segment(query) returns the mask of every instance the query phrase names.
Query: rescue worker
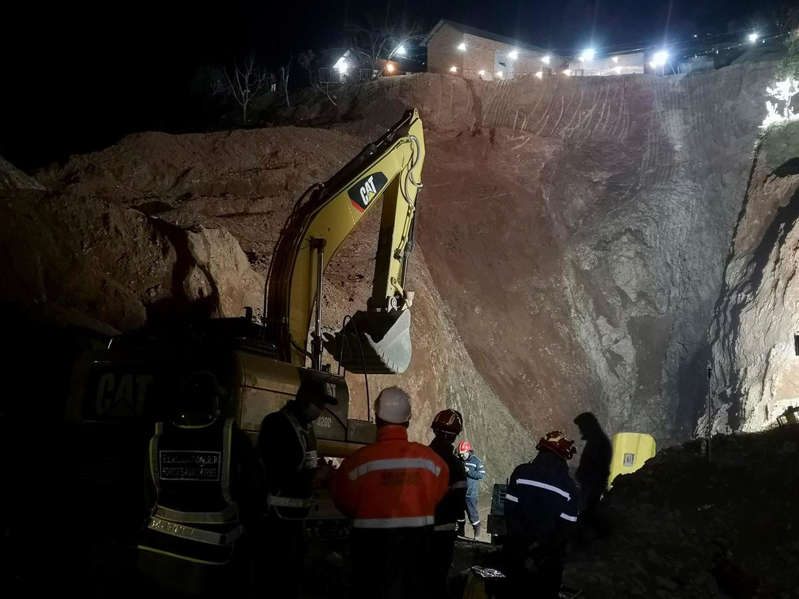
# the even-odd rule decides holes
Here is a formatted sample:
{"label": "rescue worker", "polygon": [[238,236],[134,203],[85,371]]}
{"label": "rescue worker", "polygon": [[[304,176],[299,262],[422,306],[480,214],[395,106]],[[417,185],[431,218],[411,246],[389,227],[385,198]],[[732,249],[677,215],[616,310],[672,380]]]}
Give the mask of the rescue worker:
{"label": "rescue worker", "polygon": [[543,599],[556,599],[561,585],[565,548],[570,530],[577,521],[579,511],[576,486],[569,474],[567,462],[575,453],[574,443],[558,431],[551,431],[541,438],[536,446],[539,454],[530,462],[517,466],[511,476],[506,492],[504,505],[507,533],[504,549],[509,597],[521,597],[534,596]]}
{"label": "rescue worker", "polygon": [[612,446],[610,440],[602,430],[595,415],[589,411],[580,414],[574,419],[574,423],[579,427],[582,439],[586,441],[575,476],[580,488],[581,510],[579,522],[579,526],[581,537],[588,529],[592,529],[599,538],[607,534],[607,529],[599,513],[601,497],[607,487],[612,457]]}
{"label": "rescue worker", "polygon": [[463,418],[457,410],[447,409],[438,413],[433,420],[431,428],[435,434],[430,446],[449,466],[449,490],[436,508],[433,539],[433,548],[434,574],[433,587],[436,597],[448,597],[448,576],[454,553],[454,546],[457,534],[457,523],[464,514],[466,494],[466,474],[464,464],[455,453],[454,441],[463,429]]}
{"label": "rescue worker", "polygon": [[222,418],[220,399],[224,394],[214,374],[207,372],[196,372],[189,377],[181,392],[176,394],[169,421],[155,423],[155,433],[149,444],[149,490],[151,510],[139,543],[139,570],[164,591],[195,595],[214,592],[233,584],[232,562],[236,543],[243,531],[238,500],[247,496],[246,485],[252,449],[247,439],[235,426],[232,418]]}
{"label": "rescue worker", "polygon": [[411,416],[410,398],[405,391],[397,387],[389,387],[382,391],[376,401],[377,441],[359,450],[345,460],[332,478],[331,494],[339,510],[352,519],[353,596],[358,599],[387,599],[424,598],[432,596],[432,572],[431,547],[436,506],[449,490],[449,467],[431,448],[407,440],[407,430]]}
{"label": "rescue worker", "polygon": [[[460,441],[458,448],[458,453],[464,464],[467,478],[466,509],[466,513],[473,530],[473,535],[475,539],[480,535],[481,527],[481,523],[478,509],[479,489],[479,480],[485,478],[486,473],[483,463],[477,456],[473,454],[471,442],[467,441]],[[458,534],[465,537],[465,518],[462,517],[458,523]]]}
{"label": "rescue worker", "polygon": [[274,597],[289,598],[300,597],[305,549],[304,531],[306,519],[312,506],[312,495],[318,472],[317,444],[312,425],[327,405],[337,405],[335,385],[319,375],[302,380],[296,396],[279,411],[268,414],[263,420],[258,439],[258,447],[264,470],[267,495],[265,501],[266,512],[258,534],[258,558],[253,561],[253,578],[257,581],[253,592],[262,594],[267,588]]}

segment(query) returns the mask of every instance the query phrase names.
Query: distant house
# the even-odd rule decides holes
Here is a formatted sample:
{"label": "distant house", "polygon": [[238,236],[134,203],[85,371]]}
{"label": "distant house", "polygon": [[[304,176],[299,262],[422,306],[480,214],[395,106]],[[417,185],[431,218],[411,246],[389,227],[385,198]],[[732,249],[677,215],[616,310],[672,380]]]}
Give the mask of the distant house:
{"label": "distant house", "polygon": [[641,74],[645,72],[646,67],[645,56],[645,52],[634,52],[630,53],[622,53],[600,57],[585,61],[574,59],[569,62],[568,67],[570,74],[574,76],[605,76],[635,74]]}
{"label": "distant house", "polygon": [[460,75],[466,78],[487,80],[508,79],[525,75],[542,74],[561,67],[563,60],[542,48],[523,43],[516,40],[448,20],[442,18],[425,38],[421,44],[427,48],[427,71],[435,73],[450,73]]}

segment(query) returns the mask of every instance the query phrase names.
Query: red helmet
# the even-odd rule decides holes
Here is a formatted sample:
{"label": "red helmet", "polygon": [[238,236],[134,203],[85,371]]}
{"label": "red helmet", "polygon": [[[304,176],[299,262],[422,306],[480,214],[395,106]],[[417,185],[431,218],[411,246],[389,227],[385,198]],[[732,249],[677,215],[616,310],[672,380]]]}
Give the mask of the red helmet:
{"label": "red helmet", "polygon": [[472,447],[470,442],[466,441],[461,441],[458,446],[458,453],[472,452]]}
{"label": "red helmet", "polygon": [[458,411],[450,409],[445,409],[437,414],[433,420],[431,427],[433,431],[448,433],[457,436],[463,430],[463,420],[462,416]]}
{"label": "red helmet", "polygon": [[571,459],[576,452],[573,441],[569,440],[561,431],[550,431],[537,442],[536,449],[540,451],[545,449],[554,453],[566,460]]}

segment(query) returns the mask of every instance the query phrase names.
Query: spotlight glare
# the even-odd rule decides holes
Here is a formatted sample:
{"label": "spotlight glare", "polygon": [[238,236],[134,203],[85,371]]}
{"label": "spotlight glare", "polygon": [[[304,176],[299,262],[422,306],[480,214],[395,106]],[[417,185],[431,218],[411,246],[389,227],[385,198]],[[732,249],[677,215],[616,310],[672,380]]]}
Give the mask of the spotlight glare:
{"label": "spotlight glare", "polygon": [[389,62],[386,66],[386,70],[388,73],[392,73],[395,71],[395,67],[394,64],[390,63]]}
{"label": "spotlight glare", "polygon": [[516,60],[518,57],[518,51],[515,49],[514,49],[508,53],[508,57],[512,60]]}
{"label": "spotlight glare", "polygon": [[499,70],[501,71],[497,71],[496,74],[497,78],[503,79],[504,75],[503,71]]}
{"label": "spotlight glare", "polygon": [[453,66],[450,67],[449,71],[452,73],[456,73],[457,71],[457,67],[453,65]]}
{"label": "spotlight glare", "polygon": [[566,77],[571,76],[572,72],[570,68],[569,70],[568,68],[562,71],[562,72]]}
{"label": "spotlight glare", "polygon": [[669,59],[669,53],[665,50],[660,50],[655,52],[650,63],[653,68],[662,67],[667,63]]}
{"label": "spotlight glare", "polygon": [[462,52],[466,51],[467,47],[465,43],[466,42],[461,42],[457,47],[458,50]]}
{"label": "spotlight glare", "polygon": [[543,72],[541,71],[539,71],[535,73],[535,77],[539,79],[542,79],[543,75]]}
{"label": "spotlight glare", "polygon": [[485,75],[485,70],[479,70],[478,73],[479,76],[482,77]]}
{"label": "spotlight glare", "polygon": [[541,61],[545,64],[549,65],[551,61],[551,57],[550,55],[546,55],[541,58]]}
{"label": "spotlight glare", "polygon": [[406,56],[407,52],[404,46],[400,44],[394,52],[400,56]]}
{"label": "spotlight glare", "polygon": [[613,56],[612,59],[613,63],[618,63],[619,59],[619,57],[617,56]]}
{"label": "spotlight glare", "polygon": [[596,54],[595,49],[591,48],[583,50],[579,57],[581,61],[585,62],[593,60]]}
{"label": "spotlight glare", "polygon": [[759,38],[759,34],[757,32],[753,32],[753,33],[748,34],[747,38],[749,42],[753,44],[756,43]]}

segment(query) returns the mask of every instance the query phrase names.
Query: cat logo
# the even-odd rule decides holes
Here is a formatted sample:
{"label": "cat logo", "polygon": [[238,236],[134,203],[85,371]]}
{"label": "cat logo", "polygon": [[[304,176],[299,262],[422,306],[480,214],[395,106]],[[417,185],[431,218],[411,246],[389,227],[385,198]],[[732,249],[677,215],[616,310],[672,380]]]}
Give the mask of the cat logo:
{"label": "cat logo", "polygon": [[154,379],[151,374],[139,374],[106,372],[101,374],[97,380],[92,405],[94,413],[91,415],[98,419],[119,418],[143,415],[145,401]]}
{"label": "cat logo", "polygon": [[359,181],[348,190],[348,194],[354,206],[361,212],[365,210],[371,202],[375,199],[385,186],[387,182],[387,177],[381,172],[375,172]]}

